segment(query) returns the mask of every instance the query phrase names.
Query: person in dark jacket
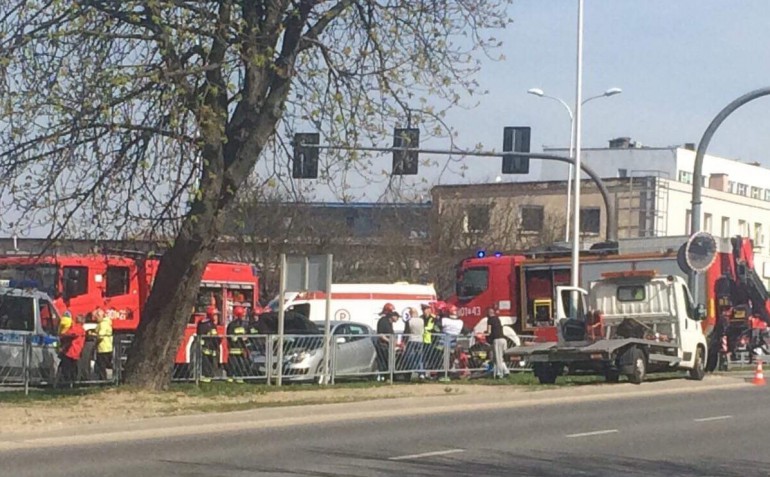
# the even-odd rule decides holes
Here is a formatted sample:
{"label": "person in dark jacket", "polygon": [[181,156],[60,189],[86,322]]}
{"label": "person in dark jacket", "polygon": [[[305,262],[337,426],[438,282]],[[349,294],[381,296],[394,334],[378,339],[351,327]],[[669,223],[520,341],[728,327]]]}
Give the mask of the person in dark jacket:
{"label": "person in dark jacket", "polygon": [[[386,303],[383,308],[380,314],[380,318],[377,323],[377,335],[375,343],[377,358],[378,371],[381,373],[387,372],[389,367],[389,351],[394,332],[393,323],[397,320],[399,316],[394,307],[391,303]],[[385,380],[383,374],[378,374],[377,381]]]}
{"label": "person in dark jacket", "polygon": [[227,368],[229,381],[233,379],[239,383],[244,383],[243,377],[249,375],[249,368],[247,354],[247,342],[245,337],[248,333],[248,323],[245,310],[242,306],[234,306],[233,311],[234,319],[228,324],[226,332],[228,345],[228,364]]}
{"label": "person in dark jacket", "polygon": [[209,306],[206,310],[206,316],[197,324],[196,333],[201,342],[202,364],[201,370],[203,382],[210,382],[218,370],[219,366],[219,354],[220,340],[218,336],[217,328],[219,312],[215,306]]}

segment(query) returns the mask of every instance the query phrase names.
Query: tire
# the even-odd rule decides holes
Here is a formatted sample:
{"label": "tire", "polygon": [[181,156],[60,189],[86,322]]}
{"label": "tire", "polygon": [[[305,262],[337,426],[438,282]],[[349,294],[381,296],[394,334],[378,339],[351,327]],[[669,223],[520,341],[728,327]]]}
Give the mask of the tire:
{"label": "tire", "polygon": [[542,363],[538,363],[533,366],[533,371],[538,380],[540,384],[555,384],[558,376],[557,366],[552,364]]}
{"label": "tire", "polygon": [[646,374],[646,358],[644,353],[638,348],[633,348],[629,351],[631,359],[630,360],[634,370],[629,374],[627,376],[630,382],[634,384],[640,384],[644,381]]}
{"label": "tire", "polygon": [[704,379],[706,372],[703,356],[704,354],[702,346],[698,346],[696,353],[695,360],[693,364],[693,368],[689,370],[689,379],[700,381]]}
{"label": "tire", "polygon": [[607,382],[612,383],[618,383],[620,378],[620,374],[618,371],[614,370],[607,370],[605,373],[605,378]]}

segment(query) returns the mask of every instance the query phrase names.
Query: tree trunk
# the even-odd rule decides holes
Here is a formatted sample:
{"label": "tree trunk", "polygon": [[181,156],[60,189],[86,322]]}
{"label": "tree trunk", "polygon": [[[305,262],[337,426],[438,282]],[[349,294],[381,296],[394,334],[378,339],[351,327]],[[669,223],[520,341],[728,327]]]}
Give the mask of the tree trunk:
{"label": "tree trunk", "polygon": [[142,311],[140,323],[128,356],[125,371],[125,380],[127,384],[151,390],[162,390],[169,384],[175,355],[182,341],[184,331],[192,312],[191,307],[198,293],[201,280],[206,265],[211,258],[218,234],[219,222],[213,206],[204,207],[204,198],[197,204],[204,210],[186,216],[180,232],[172,247],[162,257],[146,306]]}

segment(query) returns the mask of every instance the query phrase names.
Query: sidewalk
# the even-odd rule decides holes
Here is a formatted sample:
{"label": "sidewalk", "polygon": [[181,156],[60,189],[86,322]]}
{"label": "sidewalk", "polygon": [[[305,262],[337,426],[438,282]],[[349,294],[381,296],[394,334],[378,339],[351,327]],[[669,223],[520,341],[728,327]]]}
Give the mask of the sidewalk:
{"label": "sidewalk", "polygon": [[164,437],[174,437],[262,428],[276,428],[365,419],[419,415],[426,412],[459,413],[498,408],[502,409],[572,403],[590,400],[606,400],[655,395],[700,393],[751,385],[739,376],[710,376],[701,382],[678,379],[645,383],[640,386],[629,384],[613,384],[541,389],[529,387],[468,385],[443,386],[444,395],[389,398],[344,403],[261,408],[253,410],[127,420],[113,420],[95,424],[79,425],[70,423],[65,425],[0,433],[0,450],[57,446],[77,444],[82,445]]}

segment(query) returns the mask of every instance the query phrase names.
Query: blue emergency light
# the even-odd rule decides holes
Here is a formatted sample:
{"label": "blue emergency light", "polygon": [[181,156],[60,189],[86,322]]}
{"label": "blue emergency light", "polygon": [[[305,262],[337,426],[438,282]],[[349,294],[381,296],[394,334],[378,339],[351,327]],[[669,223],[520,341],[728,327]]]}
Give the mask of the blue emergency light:
{"label": "blue emergency light", "polygon": [[476,254],[477,258],[484,258],[486,256],[486,252],[483,250],[478,250]]}
{"label": "blue emergency light", "polygon": [[496,251],[494,254],[495,257],[498,258],[502,257],[503,253],[499,251]]}

